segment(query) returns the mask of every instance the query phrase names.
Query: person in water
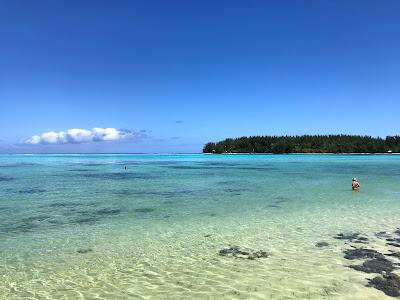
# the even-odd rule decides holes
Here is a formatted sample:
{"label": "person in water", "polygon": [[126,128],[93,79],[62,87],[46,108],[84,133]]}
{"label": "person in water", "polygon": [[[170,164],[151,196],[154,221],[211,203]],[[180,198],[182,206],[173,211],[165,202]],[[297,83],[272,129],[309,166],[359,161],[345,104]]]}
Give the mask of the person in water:
{"label": "person in water", "polygon": [[353,178],[352,181],[352,189],[358,191],[360,187],[360,185],[357,179],[355,178]]}

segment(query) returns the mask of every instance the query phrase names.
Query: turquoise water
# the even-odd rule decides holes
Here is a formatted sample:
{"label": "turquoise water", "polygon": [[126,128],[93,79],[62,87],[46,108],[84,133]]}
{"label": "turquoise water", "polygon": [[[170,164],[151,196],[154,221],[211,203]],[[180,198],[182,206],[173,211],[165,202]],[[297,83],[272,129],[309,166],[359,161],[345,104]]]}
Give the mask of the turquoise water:
{"label": "turquoise water", "polygon": [[[0,155],[0,299],[7,299],[226,299],[392,299],[382,292],[366,285],[376,274],[360,272],[347,267],[355,262],[343,259],[343,251],[359,244],[333,238],[336,234],[358,232],[369,239],[364,246],[385,253],[398,250],[374,234],[383,231],[393,233],[400,225],[400,155],[203,155]],[[266,251],[270,256],[252,260],[244,256],[220,255],[219,251],[234,245],[247,252]],[[360,192],[352,192],[351,177],[358,177],[362,186]],[[319,242],[327,242],[330,246],[318,248],[314,245]]]}

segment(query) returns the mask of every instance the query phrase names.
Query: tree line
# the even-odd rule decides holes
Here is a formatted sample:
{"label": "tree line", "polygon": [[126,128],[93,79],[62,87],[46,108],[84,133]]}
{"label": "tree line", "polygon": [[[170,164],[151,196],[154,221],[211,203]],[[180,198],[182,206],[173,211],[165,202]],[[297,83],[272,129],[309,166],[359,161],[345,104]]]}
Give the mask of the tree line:
{"label": "tree line", "polygon": [[292,153],[386,153],[391,152],[396,153],[400,153],[400,136],[388,136],[385,138],[366,136],[354,135],[303,135],[301,136],[255,136],[235,138],[230,138],[217,142],[210,142],[205,145],[203,149],[203,153],[273,153],[277,154]]}

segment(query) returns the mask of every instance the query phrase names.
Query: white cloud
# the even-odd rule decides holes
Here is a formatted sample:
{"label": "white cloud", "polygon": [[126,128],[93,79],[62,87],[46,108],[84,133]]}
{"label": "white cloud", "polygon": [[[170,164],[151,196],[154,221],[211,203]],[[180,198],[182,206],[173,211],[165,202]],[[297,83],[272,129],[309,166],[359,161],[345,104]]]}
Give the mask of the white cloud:
{"label": "white cloud", "polygon": [[44,145],[57,144],[77,144],[93,142],[112,141],[119,141],[128,139],[141,138],[145,133],[137,133],[129,130],[125,130],[113,128],[102,128],[84,129],[75,128],[65,131],[56,132],[52,131],[43,133],[39,135],[35,135],[28,139],[23,142],[29,144],[37,145],[38,144]]}

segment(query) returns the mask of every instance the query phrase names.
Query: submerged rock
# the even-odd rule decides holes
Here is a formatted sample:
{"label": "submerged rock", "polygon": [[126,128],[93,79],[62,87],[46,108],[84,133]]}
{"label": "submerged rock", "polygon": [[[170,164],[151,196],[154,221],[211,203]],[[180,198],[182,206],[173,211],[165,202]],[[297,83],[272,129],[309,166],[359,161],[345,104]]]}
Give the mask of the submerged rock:
{"label": "submerged rock", "polygon": [[393,297],[399,297],[400,295],[400,278],[397,274],[389,273],[391,274],[383,275],[383,277],[378,276],[374,278],[369,280],[369,282],[367,286],[376,288],[376,289],[380,290],[386,294],[387,295]]}
{"label": "submerged rock", "polygon": [[395,241],[395,239],[390,237],[391,238],[386,238],[386,241],[393,242]]}
{"label": "submerged rock", "polygon": [[225,248],[220,250],[219,253],[220,256],[230,256],[238,258],[253,260],[259,258],[267,258],[269,255],[266,251],[260,250],[259,251],[249,250],[246,249],[246,251],[241,250],[239,246],[230,246],[229,248]]}
{"label": "submerged rock", "polygon": [[382,231],[375,234],[375,236],[379,238],[383,237],[385,238],[390,236],[386,231]]}
{"label": "submerged rock", "polygon": [[395,252],[387,254],[387,256],[392,256],[393,257],[400,258],[400,252]]}
{"label": "submerged rock", "polygon": [[387,245],[395,247],[400,247],[400,243],[390,242],[385,244]]}
{"label": "submerged rock", "polygon": [[266,251],[260,250],[252,253],[251,254],[248,258],[248,259],[263,258],[267,258],[269,255]]}
{"label": "submerged rock", "polygon": [[325,242],[319,242],[314,245],[319,248],[324,247],[325,247],[329,246],[329,243]]}
{"label": "submerged rock", "polygon": [[350,260],[356,259],[369,258],[384,258],[384,255],[380,253],[375,250],[369,249],[359,248],[355,248],[357,249],[348,249],[344,251],[345,256],[343,257]]}
{"label": "submerged rock", "polygon": [[345,233],[340,233],[338,234],[333,238],[341,240],[347,240],[351,241],[357,239],[359,237],[360,233],[351,233],[343,234]]}
{"label": "submerged rock", "polygon": [[372,259],[366,261],[361,265],[350,265],[349,267],[354,269],[358,271],[361,271],[367,273],[380,273],[384,272],[389,273],[393,271],[394,269],[394,264],[390,261],[383,257],[380,257]]}
{"label": "submerged rock", "polygon": [[361,243],[366,244],[369,239],[366,237],[359,237],[355,240],[353,241],[356,243]]}
{"label": "submerged rock", "polygon": [[84,248],[86,249],[78,249],[77,252],[83,254],[90,253],[88,252],[93,252],[93,249],[89,248]]}
{"label": "submerged rock", "polygon": [[240,247],[238,246],[230,246],[229,248],[225,248],[220,250],[219,253],[219,255],[226,256],[226,255],[235,254],[240,252]]}

